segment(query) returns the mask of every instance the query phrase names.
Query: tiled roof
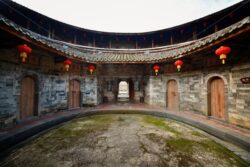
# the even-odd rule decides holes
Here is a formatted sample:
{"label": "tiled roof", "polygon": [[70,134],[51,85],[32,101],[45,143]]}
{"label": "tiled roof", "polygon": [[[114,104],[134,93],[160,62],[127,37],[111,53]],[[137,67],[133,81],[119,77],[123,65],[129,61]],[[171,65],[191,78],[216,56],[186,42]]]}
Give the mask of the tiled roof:
{"label": "tiled roof", "polygon": [[161,47],[150,48],[146,49],[118,49],[100,48],[92,47],[77,45],[49,38],[36,33],[31,31],[16,24],[10,20],[0,15],[0,23],[3,23],[14,30],[22,35],[30,37],[33,41],[39,42],[48,47],[62,53],[67,57],[74,59],[74,58],[81,59],[82,61],[94,63],[117,63],[121,62],[132,63],[148,63],[159,62],[168,59],[174,59],[190,53],[198,49],[201,49],[207,45],[212,43],[226,36],[231,34],[240,29],[244,26],[250,24],[250,17],[247,17],[240,21],[228,27],[203,38],[196,40],[178,44]]}

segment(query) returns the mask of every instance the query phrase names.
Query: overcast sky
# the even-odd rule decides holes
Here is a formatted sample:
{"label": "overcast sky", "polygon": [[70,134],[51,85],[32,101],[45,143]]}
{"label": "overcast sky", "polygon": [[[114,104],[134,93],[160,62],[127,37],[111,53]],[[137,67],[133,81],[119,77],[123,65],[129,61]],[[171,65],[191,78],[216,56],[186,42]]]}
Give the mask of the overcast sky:
{"label": "overcast sky", "polygon": [[218,11],[241,1],[242,0],[14,0],[14,1],[43,14],[60,21],[84,28],[95,30],[110,32],[144,32],[162,29],[185,23]]}

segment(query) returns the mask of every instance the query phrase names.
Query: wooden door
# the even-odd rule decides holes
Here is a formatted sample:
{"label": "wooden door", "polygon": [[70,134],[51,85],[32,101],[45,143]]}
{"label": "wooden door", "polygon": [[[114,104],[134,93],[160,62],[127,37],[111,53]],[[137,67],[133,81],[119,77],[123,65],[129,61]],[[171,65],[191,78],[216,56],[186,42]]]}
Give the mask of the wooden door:
{"label": "wooden door", "polygon": [[33,78],[31,77],[26,77],[22,79],[21,83],[21,87],[20,104],[20,119],[23,119],[34,115],[35,105],[35,82]]}
{"label": "wooden door", "polygon": [[170,80],[167,85],[167,99],[168,109],[171,110],[177,110],[178,108],[178,95],[177,82],[174,80]]}
{"label": "wooden door", "polygon": [[80,82],[77,80],[72,80],[70,81],[69,92],[69,108],[79,108],[80,106]]}
{"label": "wooden door", "polygon": [[224,118],[225,105],[224,102],[224,84],[223,80],[219,78],[216,78],[211,81],[211,97],[210,102],[211,102],[210,106],[211,110],[211,115],[218,118]]}
{"label": "wooden door", "polygon": [[134,90],[134,84],[132,79],[131,79],[128,81],[129,85],[129,97],[131,102],[135,101],[134,100],[135,91]]}

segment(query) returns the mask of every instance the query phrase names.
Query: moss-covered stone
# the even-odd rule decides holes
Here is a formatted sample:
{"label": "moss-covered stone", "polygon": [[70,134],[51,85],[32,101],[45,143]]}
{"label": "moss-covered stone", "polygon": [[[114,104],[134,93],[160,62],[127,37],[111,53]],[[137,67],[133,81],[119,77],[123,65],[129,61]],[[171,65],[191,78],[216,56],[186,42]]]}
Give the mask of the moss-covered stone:
{"label": "moss-covered stone", "polygon": [[156,126],[169,132],[173,132],[172,133],[177,135],[181,134],[178,131],[168,125],[172,122],[169,119],[168,122],[166,118],[162,118],[149,116],[144,116],[143,122],[144,121],[146,123]]}

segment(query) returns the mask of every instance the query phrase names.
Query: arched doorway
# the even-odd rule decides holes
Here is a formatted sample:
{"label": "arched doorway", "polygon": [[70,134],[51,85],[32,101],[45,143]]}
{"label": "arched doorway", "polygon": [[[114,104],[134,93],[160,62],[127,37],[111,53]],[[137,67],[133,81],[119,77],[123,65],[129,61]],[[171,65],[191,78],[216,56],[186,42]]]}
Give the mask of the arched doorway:
{"label": "arched doorway", "polygon": [[80,106],[80,83],[79,81],[74,79],[75,80],[71,80],[69,84],[69,108],[71,109],[75,108],[79,108]]}
{"label": "arched doorway", "polygon": [[178,108],[178,93],[177,82],[174,80],[170,80],[169,82],[168,80],[167,87],[167,105],[169,110],[177,110]]}
{"label": "arched doorway", "polygon": [[33,77],[27,76],[28,77],[24,77],[21,82],[21,87],[20,104],[20,119],[24,119],[35,115],[35,102],[36,98],[35,97],[35,81]]}
{"label": "arched doorway", "polygon": [[120,81],[118,87],[118,101],[129,101],[130,93],[129,89],[129,85],[128,82],[124,81]]}
{"label": "arched doorway", "polygon": [[209,86],[209,91],[208,96],[209,94],[209,114],[207,115],[222,119],[224,119],[225,115],[225,99],[224,86],[224,82],[221,78],[217,77],[215,77],[211,79],[208,86]]}

